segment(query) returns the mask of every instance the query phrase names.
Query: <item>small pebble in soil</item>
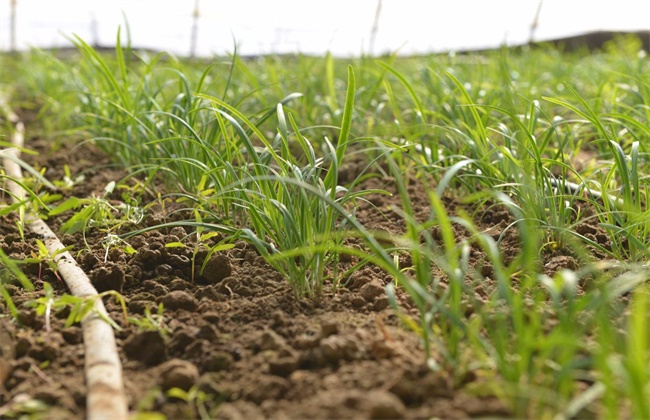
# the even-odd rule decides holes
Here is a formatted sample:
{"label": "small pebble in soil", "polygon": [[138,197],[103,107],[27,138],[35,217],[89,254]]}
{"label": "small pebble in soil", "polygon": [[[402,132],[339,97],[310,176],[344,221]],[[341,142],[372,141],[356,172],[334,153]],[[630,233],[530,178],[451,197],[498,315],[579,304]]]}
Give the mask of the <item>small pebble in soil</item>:
{"label": "small pebble in soil", "polygon": [[378,312],[383,310],[387,308],[389,305],[389,301],[387,296],[381,296],[377,298],[376,298],[373,306],[373,310]]}
{"label": "small pebble in soil", "polygon": [[246,397],[257,404],[261,404],[264,400],[271,399],[278,399],[282,397],[289,387],[289,383],[286,379],[275,376],[263,376],[259,378],[257,386],[252,388],[246,393]]}
{"label": "small pebble in soil", "polygon": [[170,281],[168,288],[171,290],[186,290],[191,287],[191,283],[181,278],[175,278]]}
{"label": "small pebble in soil", "polygon": [[189,358],[200,358],[205,352],[205,347],[209,347],[209,344],[206,340],[198,339],[193,342],[187,346],[186,351],[185,349],[184,357]]}
{"label": "small pebble in soil", "polygon": [[385,289],[383,285],[377,280],[373,280],[367,283],[360,288],[359,293],[366,301],[371,302],[376,298],[385,294]]}
{"label": "small pebble in soil", "polygon": [[399,398],[390,392],[377,390],[378,391],[371,391],[366,394],[366,403],[369,408],[369,417],[372,419],[390,419],[403,418],[405,413],[405,406]]}
{"label": "small pebble in soil", "polygon": [[299,367],[299,358],[291,356],[277,358],[277,359],[269,362],[269,372],[274,375],[285,377],[287,377]]}
{"label": "small pebble in soil", "polygon": [[177,226],[173,228],[172,228],[170,232],[169,233],[170,237],[172,235],[177,237],[179,241],[180,240],[185,240],[187,235],[187,231],[181,226]]}
{"label": "small pebble in soil", "polygon": [[155,275],[158,276],[163,276],[167,275],[171,273],[173,269],[171,265],[167,264],[159,264],[154,270]]}
{"label": "small pebble in soil", "polygon": [[197,338],[202,338],[212,342],[216,340],[219,336],[219,332],[216,327],[210,324],[203,324],[199,329],[197,336]]}
{"label": "small pebble in soil", "polygon": [[51,361],[55,359],[60,352],[63,344],[65,343],[61,333],[52,331],[46,335],[41,339],[37,339],[36,341],[28,351],[27,354],[36,360],[41,361]]}
{"label": "small pebble in soil", "polygon": [[155,365],[161,363],[166,357],[166,348],[164,340],[160,333],[156,331],[145,331],[132,335],[125,340],[123,347],[126,356],[131,360],[136,360],[148,365]]}
{"label": "small pebble in soil", "polygon": [[69,344],[77,344],[82,342],[82,333],[81,328],[75,326],[71,326],[60,331],[65,341]]}
{"label": "small pebble in soil", "polygon": [[209,355],[204,360],[202,367],[205,371],[213,372],[227,370],[231,367],[234,361],[233,356],[228,353],[224,352],[216,352]]}
{"label": "small pebble in soil", "polygon": [[19,358],[27,354],[28,350],[32,347],[32,343],[30,339],[26,336],[21,336],[16,338],[15,343],[14,351],[15,357]]}
{"label": "small pebble in soil", "polygon": [[208,311],[204,313],[203,314],[203,321],[215,324],[219,323],[223,315],[221,313],[213,311]]}
{"label": "small pebble in soil", "polygon": [[353,337],[335,335],[322,339],[319,346],[324,357],[329,361],[333,363],[336,363],[341,360],[352,360],[360,358],[363,351],[360,342]]}
{"label": "small pebble in soil", "polygon": [[237,420],[258,419],[265,418],[260,409],[257,405],[247,401],[238,400],[233,402],[225,402],[219,406],[219,417],[228,420]]}
{"label": "small pebble in soil", "polygon": [[199,379],[199,370],[193,363],[179,359],[172,359],[158,366],[160,374],[159,382],[163,389],[178,388],[188,391]]}
{"label": "small pebble in soil", "polygon": [[131,238],[129,243],[131,247],[137,250],[138,250],[146,245],[146,240],[143,236],[139,235],[132,238]]}
{"label": "small pebble in soil", "polygon": [[178,268],[182,268],[190,264],[191,262],[190,258],[184,255],[170,254],[172,255],[169,255],[167,260],[169,264],[173,267]]}
{"label": "small pebble in soil", "polygon": [[399,379],[387,390],[396,395],[407,404],[418,404],[428,399],[438,397],[447,398],[453,395],[453,390],[450,386],[449,382],[445,376],[441,374],[437,374],[427,370],[426,373],[406,371],[401,373]]}
{"label": "small pebble in soil", "polygon": [[274,331],[272,330],[265,330],[260,336],[258,344],[259,345],[259,349],[263,351],[268,350],[273,350],[278,351],[284,349],[287,345],[286,340]]}
{"label": "small pebble in soil", "polygon": [[157,297],[164,296],[169,293],[169,289],[165,286],[153,280],[147,280],[142,283],[142,287],[149,293]]}
{"label": "small pebble in soil", "polygon": [[[232,391],[226,382],[221,379],[221,374],[213,372],[209,372],[201,375],[196,385],[200,391],[202,391],[210,395],[213,399],[227,400],[232,393]],[[225,417],[219,416],[223,419]]]}
{"label": "small pebble in soil", "polygon": [[44,321],[43,317],[39,317],[34,309],[20,309],[18,313],[18,323],[23,326],[30,327],[35,330],[41,329],[44,325]]}
{"label": "small pebble in soil", "polygon": [[201,284],[215,284],[232,275],[232,269],[229,258],[225,255],[219,254],[210,257],[205,266],[201,275],[197,277],[197,282]]}
{"label": "small pebble in soil", "polygon": [[134,265],[129,265],[128,270],[129,274],[135,279],[137,280],[141,280],[142,278],[142,269],[143,268],[138,265],[132,264]]}
{"label": "small pebble in soil", "polygon": [[198,302],[196,298],[187,292],[180,290],[174,290],[162,298],[162,302],[165,308],[165,309],[172,310],[183,309],[189,311],[195,311],[198,306]]}
{"label": "small pebble in soil", "polygon": [[335,320],[323,320],[321,323],[321,329],[320,336],[321,338],[325,338],[338,333],[339,331],[339,325],[337,321]]}
{"label": "small pebble in soil", "polygon": [[283,311],[281,310],[275,310],[271,315],[271,326],[274,328],[278,328],[283,326],[287,324],[287,317]]}
{"label": "small pebble in soil", "polygon": [[128,308],[128,312],[131,314],[144,314],[147,307],[151,305],[151,301],[147,300],[132,300],[130,301],[129,301],[127,306]]}
{"label": "small pebble in soil", "polygon": [[159,250],[151,249],[145,249],[139,252],[136,258],[140,261],[149,265],[155,265],[161,262],[162,258],[162,252]]}
{"label": "small pebble in soil", "polygon": [[369,352],[371,357],[376,360],[390,358],[398,354],[399,354],[399,348],[396,343],[391,341],[387,341],[383,339],[378,339],[373,341],[370,347]]}
{"label": "small pebble in soil", "polygon": [[350,303],[353,307],[358,309],[364,307],[367,301],[363,298],[361,296],[355,295],[351,295],[348,299]]}
{"label": "small pebble in soil", "polygon": [[170,352],[177,353],[182,353],[190,343],[194,342],[197,330],[193,328],[182,328],[181,330],[175,331],[169,345]]}
{"label": "small pebble in soil", "polygon": [[82,267],[85,271],[89,271],[93,269],[100,261],[92,252],[85,252],[79,260],[79,262]]}
{"label": "small pebble in soil", "polygon": [[93,285],[99,293],[110,290],[121,292],[125,279],[125,275],[124,270],[119,266],[108,262],[106,265],[98,267],[90,272],[89,276]]}
{"label": "small pebble in soil", "polygon": [[578,268],[578,264],[576,260],[570,256],[559,255],[551,258],[551,260],[544,265],[544,270],[546,275],[552,275],[561,270],[564,269],[576,270]]}

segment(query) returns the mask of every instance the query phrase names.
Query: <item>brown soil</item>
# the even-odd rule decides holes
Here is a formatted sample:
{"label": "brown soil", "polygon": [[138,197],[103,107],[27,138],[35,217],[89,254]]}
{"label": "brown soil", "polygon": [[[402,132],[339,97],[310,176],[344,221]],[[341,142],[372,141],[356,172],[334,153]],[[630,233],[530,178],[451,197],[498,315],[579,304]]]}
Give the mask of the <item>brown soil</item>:
{"label": "brown soil", "polygon": [[[99,291],[114,289],[126,298],[129,316],[143,320],[147,309],[155,317],[159,303],[164,305],[163,317],[156,330],[124,321],[119,305],[112,301],[106,303],[114,319],[124,328],[116,334],[124,369],[124,375],[130,410],[157,411],[171,418],[195,418],[206,412],[212,417],[239,419],[270,418],[448,418],[509,415],[507,408],[495,398],[483,398],[466,391],[468,383],[481,381],[470,374],[463,383],[453,383],[447,373],[428,370],[419,337],[399,323],[385,296],[384,287],[391,279],[379,270],[368,266],[356,273],[335,292],[328,291],[318,300],[295,299],[287,282],[264,262],[252,246],[240,242],[232,249],[212,255],[203,274],[192,272],[190,248],[165,248],[164,244],[186,239],[191,231],[178,227],[165,232],[155,231],[127,240],[138,252],[130,256],[117,246],[107,253],[97,232],[87,233],[88,249],[81,234],[62,236],[63,243],[73,246],[77,259]],[[25,404],[37,398],[47,404],[46,418],[82,418],[85,414],[82,337],[79,326],[63,326],[69,310],[53,313],[46,331],[46,317],[21,304],[42,294],[42,282],[49,281],[61,294],[63,287],[53,273],[35,263],[24,268],[41,292],[28,293],[14,285],[8,287],[21,311],[18,325],[8,317],[0,317],[0,385],[0,418],[27,411]],[[86,179],[64,195],[86,196],[101,195],[107,182],[119,180],[126,174],[110,167],[108,159],[90,145],[51,151],[47,145],[33,139],[29,146],[41,152],[31,163],[46,168],[50,180],[63,179],[63,164],[68,164],[73,175],[83,173]],[[400,204],[396,197],[376,196],[359,208],[358,217],[368,227],[399,233],[403,227],[401,219],[391,208]],[[35,250],[33,235],[21,242],[13,217],[5,217],[0,224],[0,247],[15,259],[23,259]],[[477,216],[480,228],[497,238],[511,220],[509,214],[495,206]],[[565,252],[547,256],[545,263],[549,272],[578,265],[576,260]],[[414,180],[409,187],[417,213],[426,218],[429,210],[423,187]],[[143,224],[151,225],[165,221],[171,207],[150,206]],[[515,253],[518,245],[516,231],[510,230],[500,242],[505,256]],[[174,387],[201,391],[187,401],[164,392]],[[490,266],[482,263],[482,252],[472,252],[473,263],[489,278]],[[364,187],[393,188],[389,180],[372,179]],[[197,268],[207,256],[205,248],[197,254]],[[55,229],[69,216],[48,221]],[[449,197],[446,203],[451,212],[459,204]],[[406,296],[397,296],[405,308],[411,307]],[[119,190],[111,197],[120,200]]]}

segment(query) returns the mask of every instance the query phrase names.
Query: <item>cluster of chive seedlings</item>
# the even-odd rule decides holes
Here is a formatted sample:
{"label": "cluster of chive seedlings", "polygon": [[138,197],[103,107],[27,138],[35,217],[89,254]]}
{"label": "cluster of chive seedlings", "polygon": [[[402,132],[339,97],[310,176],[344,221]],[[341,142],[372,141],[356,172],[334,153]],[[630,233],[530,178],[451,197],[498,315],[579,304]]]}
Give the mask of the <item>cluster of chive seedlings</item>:
{"label": "cluster of chive seedlings", "polygon": [[[481,378],[465,387],[466,392],[500,397],[517,417],[570,417],[591,412],[604,417],[650,417],[649,341],[647,268],[650,219],[646,208],[650,117],[650,64],[634,38],[614,40],[603,53],[562,53],[552,48],[514,52],[500,50],[486,55],[336,59],[331,56],[245,59],[236,56],[198,65],[163,55],[137,57],[118,35],[116,55],[103,56],[79,38],[74,39],[83,59],[74,66],[37,51],[24,60],[33,69],[24,89],[33,92],[47,92],[39,106],[70,112],[93,141],[121,164],[149,180],[165,179],[172,196],[189,203],[187,226],[222,232],[227,238],[248,240],[288,280],[297,298],[320,298],[326,286],[335,288],[355,269],[369,263],[382,268],[395,280],[387,287],[389,300],[406,325],[421,336],[431,369],[448,371],[458,387],[470,372]],[[393,178],[406,228],[389,246],[354,217],[356,206],[370,191],[357,188],[365,179],[379,174]],[[509,211],[522,246],[518,254],[506,262],[500,251],[500,241],[478,230],[470,213],[449,214],[441,197],[450,195],[475,210],[497,205]],[[423,221],[416,218],[407,187],[409,179],[436,181],[429,185],[430,216]],[[569,251],[581,264],[576,270],[563,269],[551,277],[543,274],[543,253]],[[362,156],[369,165],[354,181],[339,182],[338,173],[351,155]],[[493,269],[489,280],[468,263],[472,247],[480,249]],[[415,304],[420,317],[410,319],[400,311],[396,296],[401,288]],[[606,245],[575,228],[585,222],[599,225],[611,241]],[[345,272],[337,271],[341,254],[352,254],[359,263]],[[410,254],[411,267],[399,267],[395,254]],[[478,286],[492,288],[488,298],[479,298],[473,290]],[[470,239],[456,239],[455,227],[470,231]],[[347,246],[349,238],[363,241],[362,248]]]}

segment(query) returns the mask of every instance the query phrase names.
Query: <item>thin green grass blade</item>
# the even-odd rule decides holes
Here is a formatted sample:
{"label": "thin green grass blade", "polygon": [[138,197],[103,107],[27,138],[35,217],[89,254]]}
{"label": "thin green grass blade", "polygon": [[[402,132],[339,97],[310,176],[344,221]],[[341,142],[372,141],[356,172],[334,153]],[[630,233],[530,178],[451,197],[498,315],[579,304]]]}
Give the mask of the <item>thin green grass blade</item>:
{"label": "thin green grass blade", "polygon": [[[354,110],[355,89],[355,77],[353,67],[349,65],[348,70],[348,83],[340,133],[336,146],[336,169],[341,163],[345,155],[346,149],[350,140],[350,134],[353,114]],[[334,188],[337,184],[338,174],[336,170],[329,170],[324,181],[325,185],[334,193]]]}
{"label": "thin green grass blade", "polygon": [[382,62],[377,62],[381,67],[395,76],[407,90],[411,98],[414,103],[417,110],[419,122],[425,125],[426,121],[426,117],[424,109],[421,102],[412,85],[406,78],[403,74],[398,71],[393,67],[387,64]]}
{"label": "thin green grass blade", "polygon": [[460,92],[466,103],[469,104],[469,108],[472,115],[478,132],[477,134],[479,138],[475,139],[479,144],[481,148],[481,151],[486,153],[488,149],[487,146],[487,132],[485,126],[471,97],[463,85],[454,75],[449,72],[445,72],[445,74],[454,84]]}

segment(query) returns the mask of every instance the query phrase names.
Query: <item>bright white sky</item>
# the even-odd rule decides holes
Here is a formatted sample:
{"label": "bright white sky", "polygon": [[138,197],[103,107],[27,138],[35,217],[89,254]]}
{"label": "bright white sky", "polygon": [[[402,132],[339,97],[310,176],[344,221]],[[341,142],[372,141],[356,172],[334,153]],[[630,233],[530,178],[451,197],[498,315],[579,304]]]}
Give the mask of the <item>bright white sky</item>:
{"label": "bright white sky", "polygon": [[[322,53],[329,50],[338,55],[355,55],[369,51],[370,32],[379,0],[198,0],[200,15],[197,52],[202,55],[232,53],[233,35],[239,45],[241,54],[300,52],[307,53]],[[505,41],[511,44],[526,42],[540,0],[381,0],[381,11],[374,50],[377,54],[399,50],[403,54],[451,49],[497,46]],[[103,46],[114,43],[117,26],[123,23],[122,11],[128,16],[134,46],[162,49],[181,54],[189,53],[194,0],[17,0],[17,39],[19,48],[34,46],[60,46],[68,44],[63,35],[76,33],[89,42],[96,41],[91,29],[93,20],[97,22],[97,39]],[[650,29],[650,0],[544,0],[535,39],[545,39],[594,30],[629,30]],[[9,20],[10,0],[0,0],[0,48],[9,49],[10,30]]]}

